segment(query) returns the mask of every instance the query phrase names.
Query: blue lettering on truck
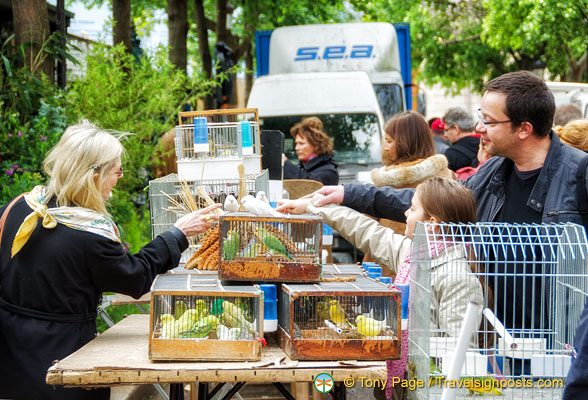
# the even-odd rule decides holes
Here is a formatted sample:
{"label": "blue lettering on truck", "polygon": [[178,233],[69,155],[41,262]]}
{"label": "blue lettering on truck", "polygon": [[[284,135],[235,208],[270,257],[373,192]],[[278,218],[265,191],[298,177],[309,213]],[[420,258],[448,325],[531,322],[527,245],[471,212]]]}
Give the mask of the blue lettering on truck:
{"label": "blue lettering on truck", "polygon": [[373,45],[355,45],[350,48],[348,53],[346,46],[326,46],[321,54],[320,47],[301,47],[297,49],[296,56],[294,61],[299,61],[316,60],[321,58],[326,59],[361,58],[370,58],[374,56],[373,51]]}

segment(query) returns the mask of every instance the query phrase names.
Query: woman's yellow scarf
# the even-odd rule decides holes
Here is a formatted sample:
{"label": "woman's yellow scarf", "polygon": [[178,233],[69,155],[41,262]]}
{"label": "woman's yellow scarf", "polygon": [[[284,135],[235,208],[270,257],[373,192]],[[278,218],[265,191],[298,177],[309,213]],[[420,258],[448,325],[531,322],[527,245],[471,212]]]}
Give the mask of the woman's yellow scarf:
{"label": "woman's yellow scarf", "polygon": [[45,201],[45,186],[36,186],[32,191],[24,196],[27,204],[33,210],[25,219],[18,230],[12,245],[11,258],[18,253],[26,243],[37,225],[39,218],[42,218],[42,224],[45,229],[54,229],[58,222],[73,229],[94,233],[107,238],[119,243],[121,242],[120,235],[117,226],[111,218],[105,215],[84,207],[67,207],[47,208]]}

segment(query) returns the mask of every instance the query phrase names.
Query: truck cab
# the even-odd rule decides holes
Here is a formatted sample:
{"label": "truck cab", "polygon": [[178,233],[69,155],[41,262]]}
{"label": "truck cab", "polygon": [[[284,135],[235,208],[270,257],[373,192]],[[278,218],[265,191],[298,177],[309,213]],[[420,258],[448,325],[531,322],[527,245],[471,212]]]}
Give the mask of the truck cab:
{"label": "truck cab", "polygon": [[336,74],[320,73],[299,73],[268,75],[257,79],[249,97],[248,106],[259,108],[261,129],[281,130],[285,135],[285,152],[289,159],[297,160],[294,150],[294,140],[289,134],[291,127],[305,117],[316,116],[322,120],[324,131],[333,139],[334,149],[334,160],[339,166],[340,183],[358,182],[358,172],[368,171],[381,163],[381,140],[384,122],[377,99],[367,74],[363,72],[344,72]]}

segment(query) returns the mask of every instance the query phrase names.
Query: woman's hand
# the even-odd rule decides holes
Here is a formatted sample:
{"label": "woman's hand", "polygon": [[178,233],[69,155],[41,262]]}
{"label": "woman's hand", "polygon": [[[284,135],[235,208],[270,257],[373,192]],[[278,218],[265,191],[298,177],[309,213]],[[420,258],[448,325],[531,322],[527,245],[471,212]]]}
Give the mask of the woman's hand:
{"label": "woman's hand", "polygon": [[200,210],[192,212],[180,218],[174,225],[176,227],[182,231],[186,237],[192,236],[198,234],[203,233],[213,226],[214,222],[220,218],[215,214],[211,214],[211,212],[221,207],[221,204],[215,204]]}
{"label": "woman's hand", "polygon": [[333,203],[338,204],[342,203],[344,196],[344,187],[341,185],[337,186],[324,186],[318,190],[310,194],[301,197],[301,199],[312,199],[316,194],[320,194],[324,196],[314,201],[313,204],[318,207]]}
{"label": "woman's hand", "polygon": [[302,199],[288,200],[278,200],[278,206],[276,207],[276,211],[284,213],[298,214],[302,214],[306,212],[306,208],[312,199],[308,198],[300,198]]}

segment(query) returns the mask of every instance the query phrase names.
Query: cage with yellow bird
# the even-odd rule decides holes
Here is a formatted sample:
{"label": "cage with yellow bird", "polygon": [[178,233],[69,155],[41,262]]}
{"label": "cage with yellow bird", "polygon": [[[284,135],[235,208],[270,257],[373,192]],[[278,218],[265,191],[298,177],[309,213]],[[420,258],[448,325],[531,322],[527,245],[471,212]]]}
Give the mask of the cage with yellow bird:
{"label": "cage with yellow bird", "polygon": [[355,280],[349,281],[321,282],[314,284],[282,284],[278,300],[278,334],[280,345],[290,358],[298,360],[381,360],[396,359],[400,357],[401,301],[401,293],[396,289],[365,276],[354,276]]}
{"label": "cage with yellow bird", "polygon": [[149,347],[149,357],[153,360],[201,360],[224,361],[252,361],[259,360],[261,356],[261,343],[263,336],[263,295],[258,286],[246,283],[230,284],[221,281],[214,275],[178,274],[164,274],[156,277],[151,289],[151,305]]}
{"label": "cage with yellow bird", "polygon": [[265,216],[258,216],[248,212],[233,212],[222,215],[219,220],[220,247],[219,264],[219,278],[227,280],[290,282],[318,282],[321,278],[322,269],[320,263],[320,259],[322,243],[322,217],[306,214],[301,215]]}

